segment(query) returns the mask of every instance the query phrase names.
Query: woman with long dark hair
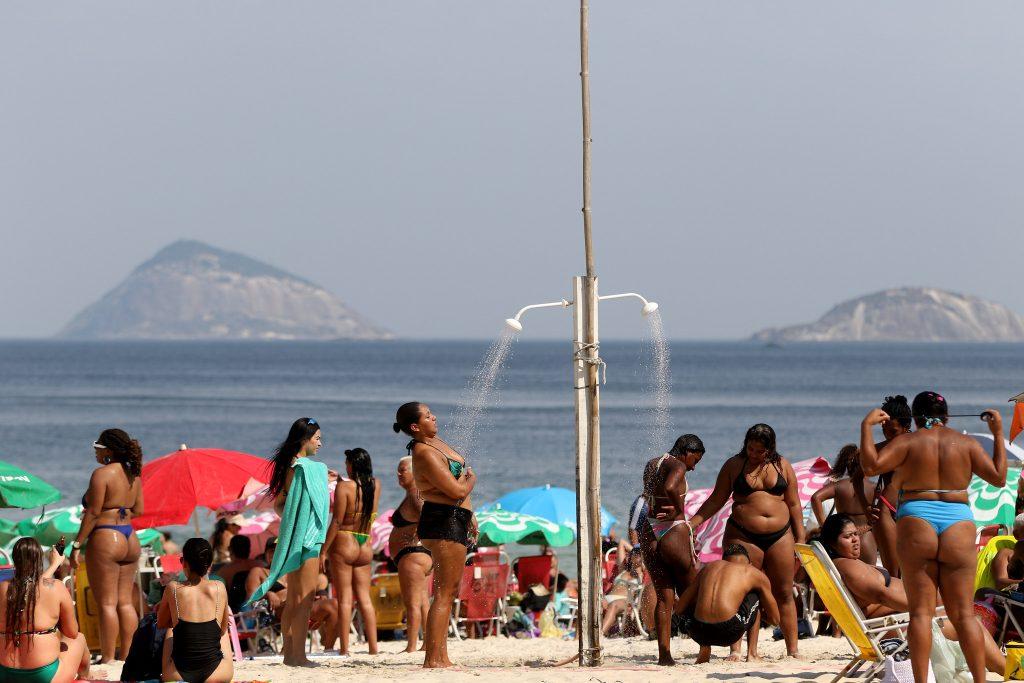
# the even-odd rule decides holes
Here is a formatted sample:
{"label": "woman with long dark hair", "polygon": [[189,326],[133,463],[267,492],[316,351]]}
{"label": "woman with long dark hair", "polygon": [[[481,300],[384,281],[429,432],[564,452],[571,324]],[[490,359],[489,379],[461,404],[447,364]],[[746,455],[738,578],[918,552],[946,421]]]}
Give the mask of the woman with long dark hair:
{"label": "woman with long dark hair", "polygon": [[95,598],[99,613],[101,664],[114,660],[116,643],[119,636],[122,647],[121,658],[125,656],[138,624],[138,616],[133,599],[133,595],[141,547],[130,521],[144,512],[141,477],[142,452],[139,442],[120,429],[106,429],[93,444],[96,460],[100,465],[92,474],[88,488],[82,500],[84,509],[81,526],[72,547],[70,561],[73,568],[78,566],[80,549],[85,542],[85,564],[90,588]]}
{"label": "woman with long dark hair", "polygon": [[337,596],[339,621],[340,655],[349,655],[349,640],[354,596],[362,614],[369,654],[377,654],[376,621],[374,608],[370,596],[370,574],[373,551],[369,540],[370,530],[377,513],[381,487],[380,481],[373,477],[372,461],[368,452],[360,447],[345,451],[347,478],[338,481],[335,491],[332,520],[322,552],[330,562],[331,581]]}
{"label": "woman with long dark hair", "polygon": [[861,537],[861,559],[870,564],[874,564],[877,558],[877,548],[868,513],[874,497],[876,487],[874,482],[866,478],[860,466],[859,449],[856,444],[847,444],[840,449],[830,473],[830,482],[812,495],[811,502],[812,511],[819,525],[825,521],[824,501],[833,500],[833,512],[848,515],[856,520]]}
{"label": "woman with long dark hair", "polygon": [[477,535],[477,527],[469,497],[476,483],[476,477],[463,456],[438,437],[436,418],[425,404],[411,401],[398,408],[393,429],[413,438],[407,445],[412,457],[415,483],[424,502],[417,527],[417,535],[432,555],[434,575],[434,598],[429,608],[425,633],[425,668],[452,667],[447,650],[447,632],[454,600],[460,586],[467,548]]}
{"label": "woman with long dark hair", "polygon": [[43,571],[43,551],[36,539],[25,537],[15,542],[11,556],[15,569],[14,578],[0,584],[0,681],[22,681],[43,683],[72,681],[78,676],[85,678],[89,675],[89,653],[85,638],[79,631],[71,596],[64,584],[52,577],[64,558],[55,550],[51,550],[48,570]]}
{"label": "woman with long dark hair", "polygon": [[158,607],[158,627],[173,629],[164,641],[163,681],[183,680],[189,683],[229,683],[233,675],[233,663],[229,644],[226,635],[230,616],[227,591],[223,581],[211,581],[208,577],[214,554],[211,544],[204,538],[191,538],[184,545],[182,552],[182,567],[187,579],[184,583],[170,582]]}
{"label": "woman with long dark hair", "polygon": [[412,456],[405,456],[398,461],[397,478],[399,486],[405,490],[405,496],[392,515],[391,520],[393,528],[389,538],[390,555],[397,566],[402,597],[406,615],[407,652],[416,652],[418,644],[419,630],[425,626],[430,603],[427,580],[432,571],[432,561],[430,553],[417,536],[417,528],[423,503],[415,484],[412,468]]}
{"label": "woman with long dark hair", "polygon": [[305,645],[309,630],[309,620],[321,567],[320,552],[326,537],[330,512],[330,499],[328,491],[328,471],[324,464],[311,459],[322,445],[320,426],[315,419],[304,417],[294,421],[286,438],[278,447],[270,466],[269,495],[275,496],[275,508],[282,517],[277,545],[269,575],[245,603],[250,605],[268,592],[280,576],[286,576],[287,596],[281,618],[284,664],[291,666],[316,666],[305,655]]}
{"label": "woman with long dark hair", "polygon": [[[794,542],[803,542],[806,535],[798,492],[796,475],[791,465],[777,450],[775,431],[768,424],[756,424],[747,431],[741,451],[726,461],[721,468],[712,493],[689,522],[694,531],[721,509],[731,496],[733,505],[722,544],[738,543],[747,549],[751,564],[765,572],[772,586],[772,592],[779,607],[781,627],[789,656],[798,656],[796,608],[793,593],[795,569],[794,558]],[[733,645],[730,659],[739,659],[739,642]]]}

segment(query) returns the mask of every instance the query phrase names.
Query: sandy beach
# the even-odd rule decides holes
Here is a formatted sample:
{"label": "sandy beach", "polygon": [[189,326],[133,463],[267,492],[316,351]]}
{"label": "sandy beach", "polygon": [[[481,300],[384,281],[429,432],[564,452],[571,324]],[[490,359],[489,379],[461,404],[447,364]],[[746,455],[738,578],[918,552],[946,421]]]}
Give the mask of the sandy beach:
{"label": "sandy beach", "polygon": [[[367,655],[365,644],[354,646],[352,659],[342,660],[336,657],[316,657],[322,667],[308,670],[286,668],[273,659],[236,663],[234,680],[239,681],[286,681],[307,682],[340,679],[351,681],[401,680],[406,681],[517,681],[533,683],[561,681],[573,681],[597,683],[663,681],[830,681],[848,660],[851,650],[846,640],[821,637],[800,641],[800,649],[806,661],[785,659],[783,642],[762,641],[760,648],[763,659],[756,663],[723,661],[727,649],[716,648],[714,657],[709,664],[693,665],[698,647],[692,640],[673,639],[673,653],[678,662],[677,668],[656,667],[656,642],[643,639],[605,638],[605,664],[602,668],[582,670],[574,663],[554,669],[551,665],[576,653],[576,642],[548,638],[525,640],[497,637],[480,640],[448,641],[451,658],[460,666],[455,669],[427,671],[421,668],[422,655],[397,652],[404,643],[382,641],[380,656]],[[111,679],[118,679],[119,666],[94,667]],[[989,673],[988,680],[997,681],[1003,678]]]}

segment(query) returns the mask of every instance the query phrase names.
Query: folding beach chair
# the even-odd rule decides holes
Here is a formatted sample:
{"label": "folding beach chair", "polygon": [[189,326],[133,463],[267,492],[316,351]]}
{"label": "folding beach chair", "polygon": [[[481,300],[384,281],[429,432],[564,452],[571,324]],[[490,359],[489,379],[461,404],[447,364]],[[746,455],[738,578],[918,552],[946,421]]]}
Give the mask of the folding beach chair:
{"label": "folding beach chair", "polygon": [[539,555],[537,556],[524,556],[517,559],[513,566],[518,582],[520,592],[524,592],[536,584],[540,584],[545,588],[551,590],[551,579],[552,555]]}
{"label": "folding beach chair", "polygon": [[489,624],[489,635],[497,635],[499,630],[506,622],[504,606],[508,593],[508,581],[510,566],[506,564],[464,566],[463,574],[458,596],[454,604],[450,624],[456,638],[461,639],[459,625],[465,623]]}
{"label": "folding beach chair", "polygon": [[[831,682],[862,678],[867,681],[884,673],[885,657],[879,643],[889,632],[898,631],[906,640],[906,630],[909,625],[909,613],[904,613],[867,619],[846,588],[835,565],[822,546],[816,541],[811,544],[795,544],[795,550],[818,595],[854,650],[854,657]],[[868,669],[861,670],[866,664]]]}
{"label": "folding beach chair", "polygon": [[1006,536],[1009,530],[1004,524],[996,524],[983,527],[978,530],[976,540],[976,550],[982,550],[992,538],[997,537]]}
{"label": "folding beach chair", "polygon": [[1002,550],[1008,548],[1012,550],[1016,543],[1014,536],[1001,535],[990,538],[978,554],[974,588],[975,592],[983,588],[997,589],[991,571],[991,564],[996,555]]}

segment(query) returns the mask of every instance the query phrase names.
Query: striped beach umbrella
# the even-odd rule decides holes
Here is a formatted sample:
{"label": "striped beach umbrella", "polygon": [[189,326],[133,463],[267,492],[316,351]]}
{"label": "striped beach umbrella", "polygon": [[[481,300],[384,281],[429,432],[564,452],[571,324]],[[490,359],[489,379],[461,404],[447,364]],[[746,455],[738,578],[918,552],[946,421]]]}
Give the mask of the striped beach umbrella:
{"label": "striped beach umbrella", "polygon": [[389,541],[391,533],[393,529],[392,516],[395,509],[389,509],[378,515],[374,521],[370,530],[370,540],[371,546],[374,552],[379,552],[383,551],[386,556],[390,557]]}
{"label": "striped beach umbrella", "polygon": [[980,527],[998,524],[1002,524],[1012,530],[1015,514],[1015,506],[1021,469],[1017,467],[1009,467],[1005,487],[995,487],[976,476],[973,477],[968,489],[969,502],[974,515],[976,526]]}
{"label": "striped beach umbrella", "polygon": [[494,546],[512,543],[527,545],[543,545],[558,547],[571,545],[575,539],[575,534],[572,528],[532,515],[500,509],[482,510],[476,513],[479,530],[478,546]]}

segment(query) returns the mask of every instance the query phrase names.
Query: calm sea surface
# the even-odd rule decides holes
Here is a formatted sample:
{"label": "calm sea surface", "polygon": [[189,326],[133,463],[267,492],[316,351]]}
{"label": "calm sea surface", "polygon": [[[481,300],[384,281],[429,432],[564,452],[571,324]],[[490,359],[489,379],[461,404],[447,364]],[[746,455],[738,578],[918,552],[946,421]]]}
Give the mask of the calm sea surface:
{"label": "calm sea surface", "polygon": [[[94,463],[90,445],[103,428],[118,426],[140,440],[147,459],[164,455],[184,443],[192,447],[219,447],[268,456],[296,417],[313,416],[323,425],[325,445],[319,455],[331,468],[342,469],[344,448],[366,447],[385,483],[382,508],[392,507],[401,497],[392,473],[407,441],[390,430],[398,404],[412,400],[425,401],[447,423],[488,343],[480,342],[301,343],[100,343],[0,341],[0,458],[36,472],[62,490],[69,505],[83,493]],[[794,460],[832,455],[845,443],[857,440],[860,419],[887,394],[934,389],[946,395],[955,413],[995,406],[1009,419],[1008,398],[1024,389],[1023,345],[795,344],[776,349],[750,343],[673,343],[671,437],[658,452],[664,452],[678,433],[695,432],[703,438],[709,452],[691,479],[691,486],[711,486],[721,462],[739,449],[746,427],[763,420],[778,430],[780,451]],[[480,477],[474,500],[478,505],[518,487],[546,484],[574,487],[574,436],[569,343],[517,342],[499,383],[498,403],[485,411],[470,459]],[[603,503],[621,520],[638,489],[642,463],[651,455],[652,406],[650,346],[639,341],[602,343],[601,354],[608,364],[607,383],[602,390]],[[977,419],[961,419],[952,425],[975,432],[985,429]],[[7,517],[24,516],[20,511],[4,511]]]}

